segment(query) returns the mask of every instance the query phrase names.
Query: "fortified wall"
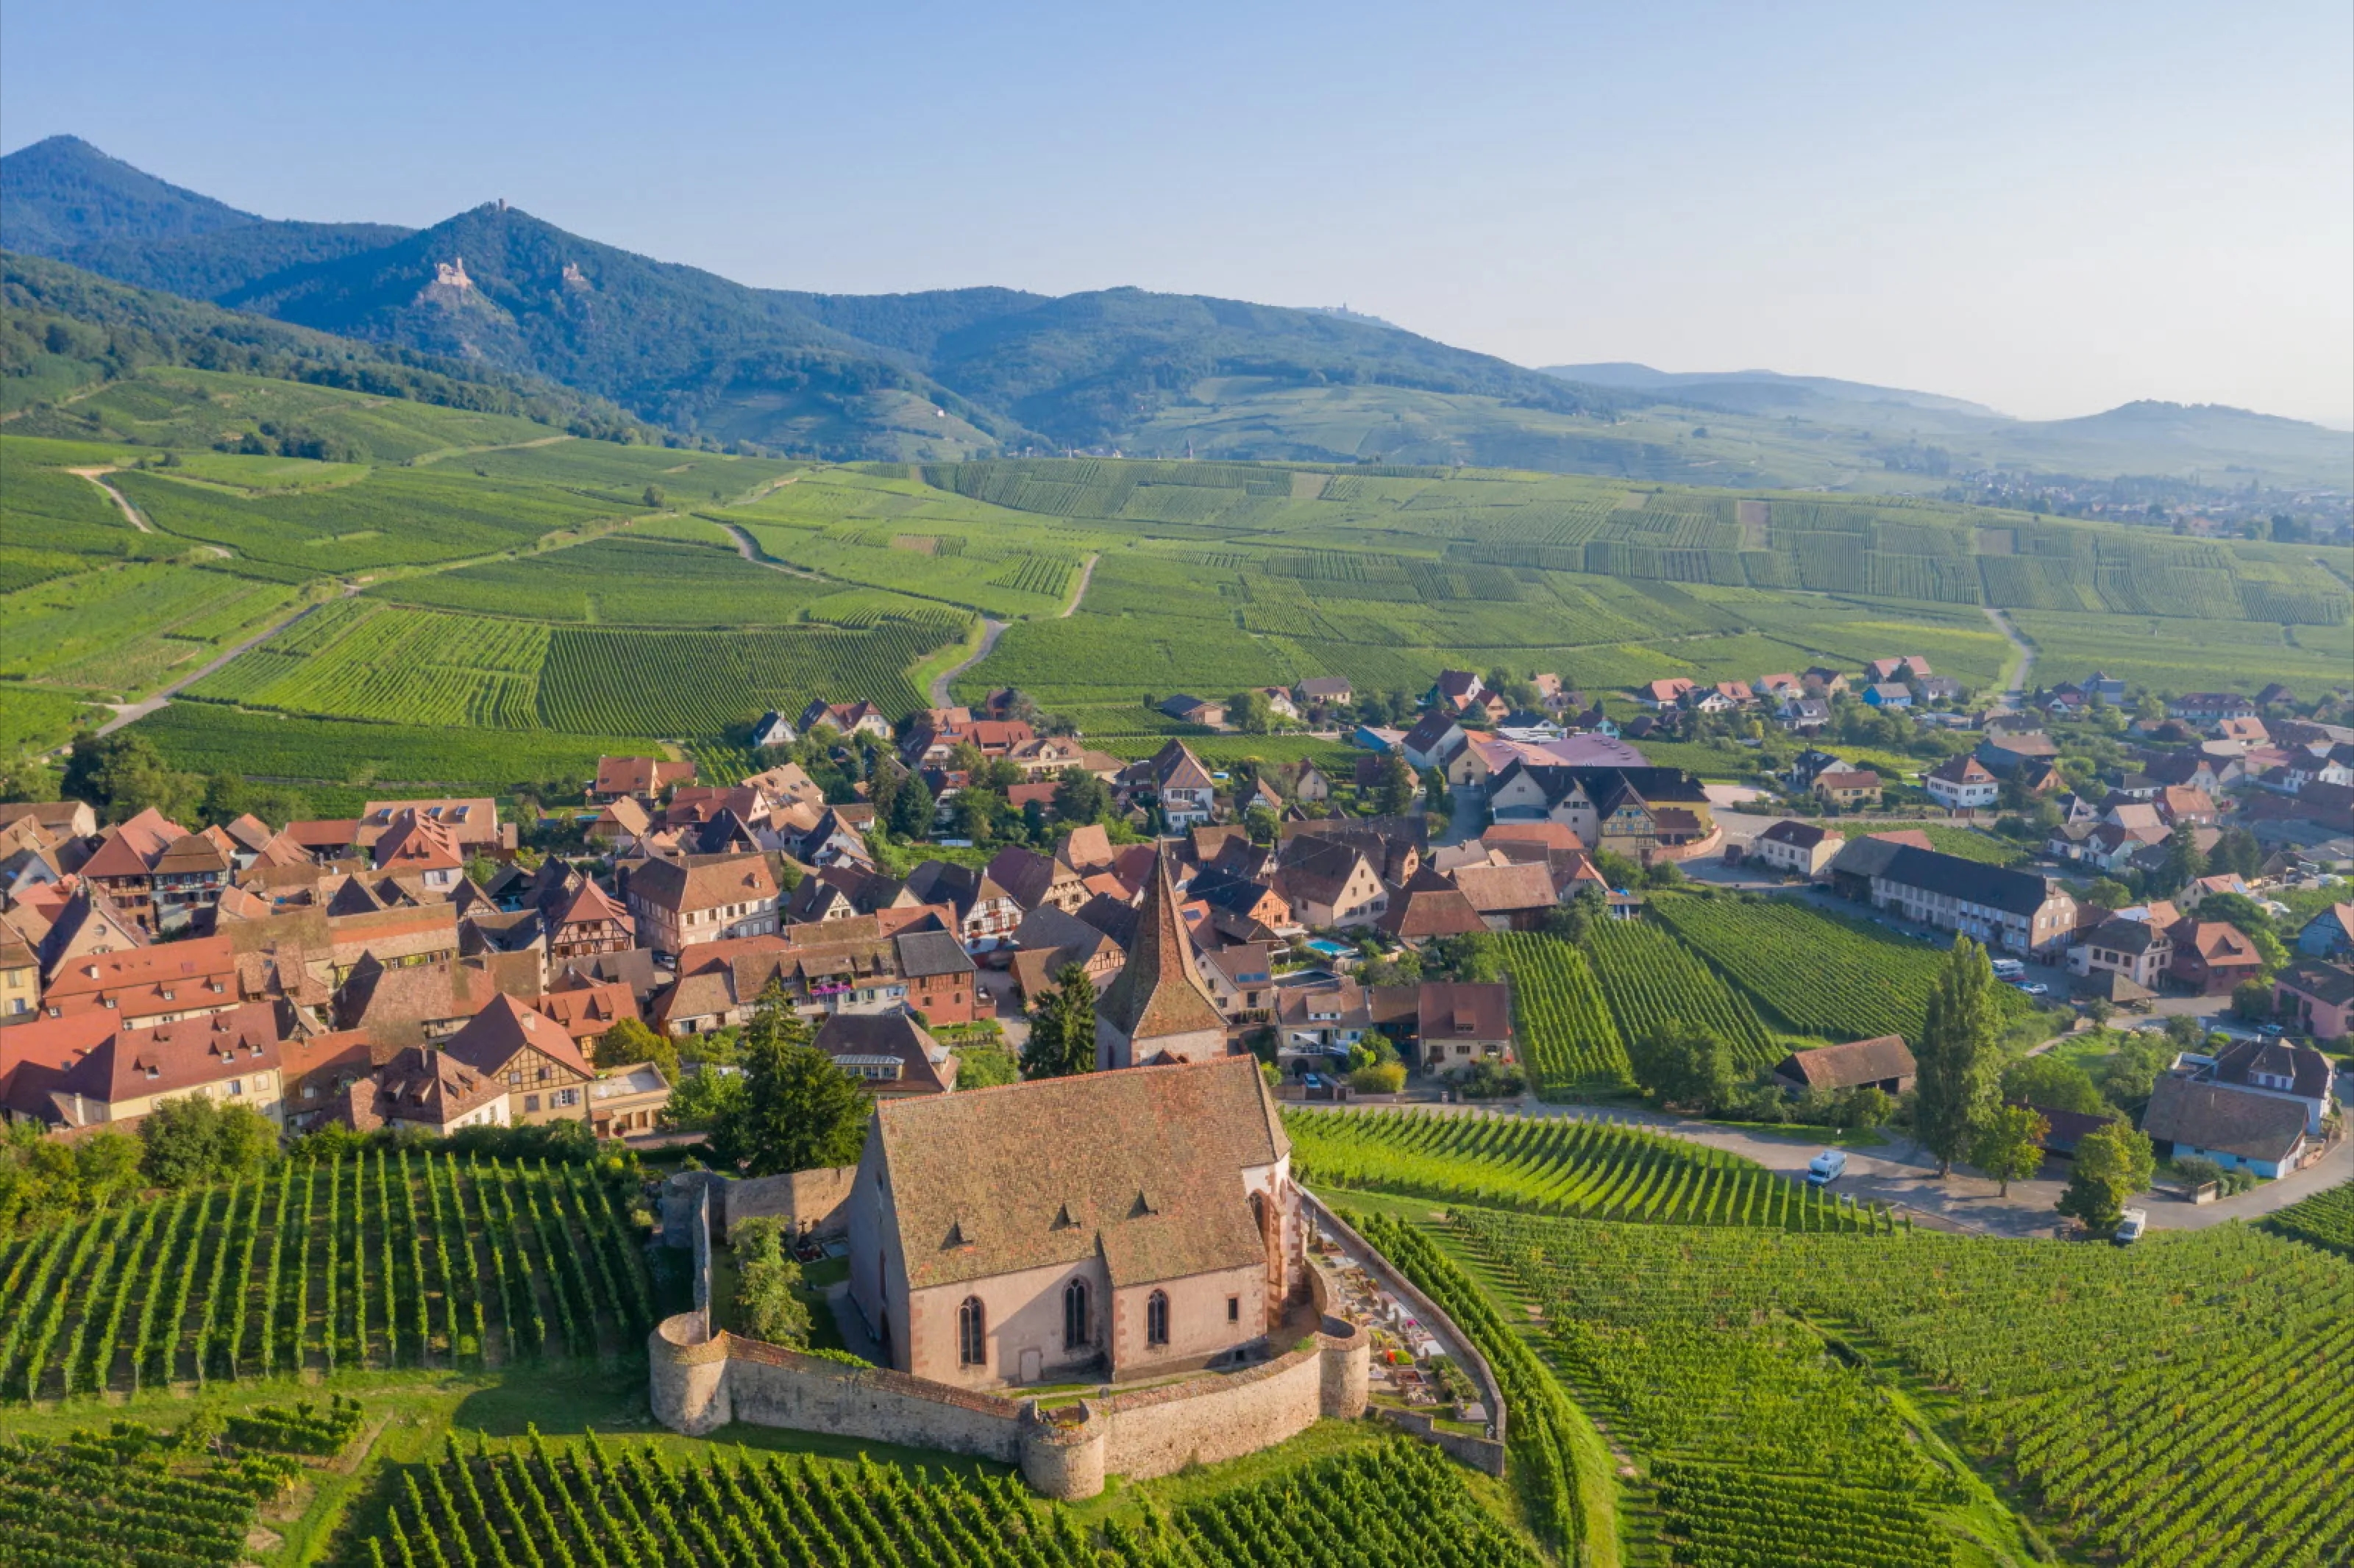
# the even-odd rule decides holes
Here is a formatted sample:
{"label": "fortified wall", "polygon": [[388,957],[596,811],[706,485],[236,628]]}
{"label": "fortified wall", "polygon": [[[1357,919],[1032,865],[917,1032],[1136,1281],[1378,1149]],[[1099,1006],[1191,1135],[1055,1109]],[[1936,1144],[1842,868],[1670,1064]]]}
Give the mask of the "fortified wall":
{"label": "fortified wall", "polygon": [[1044,1409],[1038,1403],[965,1391],[881,1368],[862,1367],[707,1330],[707,1312],[692,1311],[665,1319],[650,1337],[651,1399],[656,1419],[682,1433],[701,1436],[734,1420],[940,1450],[1016,1464],[1032,1488],[1051,1498],[1076,1499],[1099,1494],[1109,1473],[1142,1478],[1170,1474],[1193,1462],[1215,1463],[1280,1443],[1325,1417],[1353,1418],[1366,1410],[1370,1342],[1363,1330],[1331,1316],[1297,1348],[1260,1365]]}

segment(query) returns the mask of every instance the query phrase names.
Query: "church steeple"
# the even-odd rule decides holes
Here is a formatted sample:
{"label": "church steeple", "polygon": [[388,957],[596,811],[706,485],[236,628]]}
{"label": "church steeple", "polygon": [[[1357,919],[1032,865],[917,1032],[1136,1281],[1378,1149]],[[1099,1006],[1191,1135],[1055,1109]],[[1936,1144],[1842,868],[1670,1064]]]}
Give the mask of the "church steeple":
{"label": "church steeple", "polygon": [[[1171,849],[1165,842],[1157,853],[1144,906],[1126,965],[1099,1005],[1100,1020],[1119,1038],[1108,1065],[1132,1065],[1150,1061],[1164,1049],[1188,1059],[1223,1053],[1225,1022],[1199,974],[1193,943],[1180,909],[1168,868]],[[1217,1050],[1207,1050],[1203,1036],[1214,1033]]]}

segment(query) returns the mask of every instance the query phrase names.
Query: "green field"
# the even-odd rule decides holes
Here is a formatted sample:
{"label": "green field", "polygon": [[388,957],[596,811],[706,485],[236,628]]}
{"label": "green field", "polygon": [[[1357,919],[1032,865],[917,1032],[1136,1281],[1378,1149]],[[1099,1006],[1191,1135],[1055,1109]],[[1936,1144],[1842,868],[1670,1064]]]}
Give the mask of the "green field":
{"label": "green field", "polygon": [[521,784],[557,779],[576,785],[592,776],[599,755],[660,755],[656,742],[639,736],[558,734],[544,730],[500,731],[335,720],[253,712],[212,703],[175,702],[136,725],[175,768],[207,774],[241,774],[260,779],[301,783],[394,784],[446,787],[453,792],[500,793]]}
{"label": "green field", "polygon": [[619,535],[558,550],[425,576],[400,578],[370,590],[370,596],[417,606],[560,623],[704,628],[769,627],[795,620],[833,591],[833,586],[775,571],[742,559],[731,550]]}

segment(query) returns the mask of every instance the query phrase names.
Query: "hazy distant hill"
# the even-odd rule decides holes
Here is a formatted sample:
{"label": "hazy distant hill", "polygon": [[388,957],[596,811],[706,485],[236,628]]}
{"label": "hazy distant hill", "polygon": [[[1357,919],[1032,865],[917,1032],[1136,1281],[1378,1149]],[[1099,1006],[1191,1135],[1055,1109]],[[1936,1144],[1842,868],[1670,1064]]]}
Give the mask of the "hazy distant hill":
{"label": "hazy distant hill", "polygon": [[1795,376],[1758,369],[1730,372],[1670,373],[1629,361],[1550,366],[1545,373],[1574,381],[1599,386],[1740,397],[1735,388],[1754,388],[1785,401],[1804,400],[1805,395],[1837,402],[1894,403],[1996,418],[2004,417],[1983,405],[1938,395],[1819,376]]}

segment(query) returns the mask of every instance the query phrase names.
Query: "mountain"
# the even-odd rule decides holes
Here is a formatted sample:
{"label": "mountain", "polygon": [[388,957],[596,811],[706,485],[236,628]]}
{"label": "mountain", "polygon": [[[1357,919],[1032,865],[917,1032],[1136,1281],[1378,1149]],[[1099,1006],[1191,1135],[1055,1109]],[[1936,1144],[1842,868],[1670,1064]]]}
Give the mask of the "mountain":
{"label": "mountain", "polygon": [[54,138],[0,159],[10,245],[122,280],[346,336],[471,360],[578,387],[679,431],[824,455],[933,460],[1018,445],[1110,445],[1186,400],[1204,378],[1244,376],[1273,387],[1394,386],[1442,400],[1468,396],[1564,416],[1607,408],[1607,395],[1357,317],[1121,288],[1057,298],[993,287],[866,297],[756,289],[578,238],[498,202],[423,229],[267,221],[144,175],[71,138]]}
{"label": "mountain", "polygon": [[78,390],[134,375],[147,366],[180,366],[311,384],[482,412],[518,415],[579,435],[621,440],[657,437],[610,403],[544,380],[390,344],[368,344],[158,291],[131,288],[56,261],[0,251],[0,411],[13,415],[10,431],[101,440],[150,440],[138,429],[113,429],[86,403],[67,403],[21,415],[37,405],[56,405]]}
{"label": "mountain", "polygon": [[1704,401],[1712,397],[1737,405],[1746,399],[1766,407],[1778,401],[1796,404],[1819,400],[1868,404],[1892,403],[1991,418],[2004,418],[1998,411],[1972,402],[1944,396],[1819,376],[1792,376],[1768,370],[1670,373],[1628,361],[1549,366],[1545,374],[1589,385],[1680,394]]}
{"label": "mountain", "polygon": [[393,225],[270,221],[146,174],[74,137],[60,134],[0,158],[5,198],[0,205],[0,249],[50,258],[137,286],[209,300],[268,274],[391,244],[411,231]]}

